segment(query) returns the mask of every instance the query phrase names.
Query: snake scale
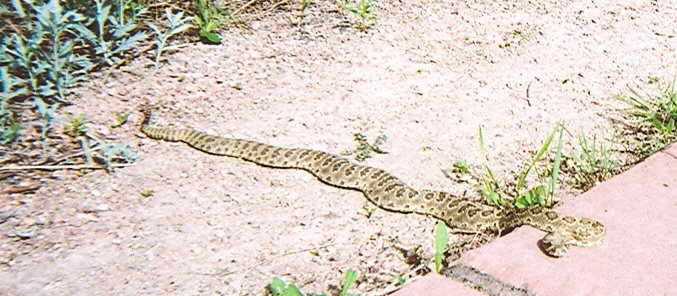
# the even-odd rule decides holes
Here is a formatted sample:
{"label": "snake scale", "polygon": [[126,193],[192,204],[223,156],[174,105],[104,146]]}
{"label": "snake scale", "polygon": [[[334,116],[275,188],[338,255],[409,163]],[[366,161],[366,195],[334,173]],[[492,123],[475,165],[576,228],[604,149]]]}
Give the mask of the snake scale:
{"label": "snake scale", "polygon": [[253,141],[216,136],[192,129],[177,129],[165,127],[153,127],[149,125],[150,117],[150,108],[146,107],[141,131],[149,138],[174,142],[182,142],[198,150],[211,154],[238,158],[271,168],[301,169],[309,172],[323,182],[333,186],[361,191],[370,202],[387,211],[428,215],[444,221],[453,231],[468,233],[486,233],[498,235],[522,225],[529,225],[548,233],[542,240],[542,247],[547,254],[556,257],[564,255],[570,246],[584,247],[599,244],[605,233],[605,228],[603,224],[592,219],[563,216],[552,210],[539,206],[523,209],[512,207],[500,209],[472,201],[465,200],[446,192],[429,190],[418,190],[410,187],[393,175],[381,169],[352,163],[342,157],[321,151],[299,148],[283,148]]}

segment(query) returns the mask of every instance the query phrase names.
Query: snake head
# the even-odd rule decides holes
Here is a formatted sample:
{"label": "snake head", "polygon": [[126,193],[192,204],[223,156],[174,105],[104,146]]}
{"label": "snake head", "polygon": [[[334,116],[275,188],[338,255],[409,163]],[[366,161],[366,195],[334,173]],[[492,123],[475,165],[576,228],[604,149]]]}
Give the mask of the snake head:
{"label": "snake head", "polygon": [[566,217],[570,221],[558,229],[547,234],[542,240],[542,246],[547,254],[554,257],[561,257],[567,252],[569,246],[574,246],[585,247],[597,245],[600,243],[605,234],[605,228],[603,224],[597,221],[585,218],[577,219]]}

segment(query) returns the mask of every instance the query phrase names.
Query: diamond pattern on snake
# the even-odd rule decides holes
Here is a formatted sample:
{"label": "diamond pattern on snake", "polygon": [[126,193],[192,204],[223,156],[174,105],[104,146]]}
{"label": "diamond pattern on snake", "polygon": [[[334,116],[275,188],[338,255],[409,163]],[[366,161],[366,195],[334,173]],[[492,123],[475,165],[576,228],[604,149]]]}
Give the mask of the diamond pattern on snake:
{"label": "diamond pattern on snake", "polygon": [[173,142],[182,142],[198,150],[209,154],[239,158],[265,167],[287,169],[299,169],[307,171],[325,183],[337,187],[361,191],[370,202],[387,211],[403,213],[414,213],[431,216],[445,222],[452,231],[468,233],[485,233],[499,235],[511,229],[525,225],[531,226],[547,233],[542,240],[543,249],[550,256],[559,257],[565,254],[570,246],[586,247],[599,244],[606,233],[603,223],[587,218],[577,218],[561,215],[550,209],[539,206],[532,207],[527,209],[507,208],[500,209],[477,202],[465,200],[446,192],[412,188],[393,175],[381,169],[352,163],[345,158],[325,152],[302,148],[283,148],[253,141],[211,135],[192,129],[177,129],[166,127],[153,127],[149,125],[151,109],[147,107],[144,113],[144,119],[141,130],[148,138]]}

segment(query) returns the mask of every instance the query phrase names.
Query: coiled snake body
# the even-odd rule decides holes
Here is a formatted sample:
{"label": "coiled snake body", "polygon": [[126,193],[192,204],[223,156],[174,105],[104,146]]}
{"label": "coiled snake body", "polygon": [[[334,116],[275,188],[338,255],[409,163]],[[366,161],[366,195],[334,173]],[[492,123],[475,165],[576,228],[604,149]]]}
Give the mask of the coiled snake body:
{"label": "coiled snake body", "polygon": [[585,218],[577,218],[561,215],[552,210],[538,206],[526,209],[507,208],[499,209],[476,202],[464,200],[445,192],[413,189],[391,174],[381,169],[352,163],[344,158],[325,152],[300,148],[283,148],[252,141],[215,136],[191,129],[178,129],[163,127],[153,127],[149,125],[150,113],[147,109],[141,131],[149,138],[174,142],[183,142],[196,149],[211,154],[238,158],[268,167],[301,169],[309,172],[325,183],[338,187],[359,190],[375,205],[385,210],[403,213],[415,213],[432,216],[443,221],[454,231],[470,233],[489,233],[498,235],[507,230],[524,225],[529,225],[548,233],[542,240],[544,250],[551,256],[559,257],[566,253],[569,246],[591,246],[599,243],[605,233],[605,227],[600,222]]}

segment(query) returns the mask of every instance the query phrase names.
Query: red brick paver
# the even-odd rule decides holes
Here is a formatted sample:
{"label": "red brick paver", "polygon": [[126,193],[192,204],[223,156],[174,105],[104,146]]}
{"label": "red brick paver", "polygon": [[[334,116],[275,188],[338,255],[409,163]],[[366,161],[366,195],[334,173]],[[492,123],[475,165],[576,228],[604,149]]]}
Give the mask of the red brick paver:
{"label": "red brick paver", "polygon": [[480,296],[484,294],[470,288],[459,282],[449,279],[437,274],[431,273],[411,283],[406,285],[395,293],[392,295],[397,296],[428,296],[437,295],[441,296],[443,295],[466,296]]}
{"label": "red brick paver", "polygon": [[559,212],[575,216],[583,216],[600,220],[606,225],[607,234],[602,245],[588,248],[572,248],[566,257],[558,259],[547,257],[536,246],[537,241],[542,238],[543,233],[530,227],[522,227],[482,248],[470,252],[460,259],[460,263],[473,266],[515,285],[524,285],[539,295],[677,295],[673,285],[677,284],[677,165],[677,143],[654,155],[627,171],[601,184],[558,208]]}

